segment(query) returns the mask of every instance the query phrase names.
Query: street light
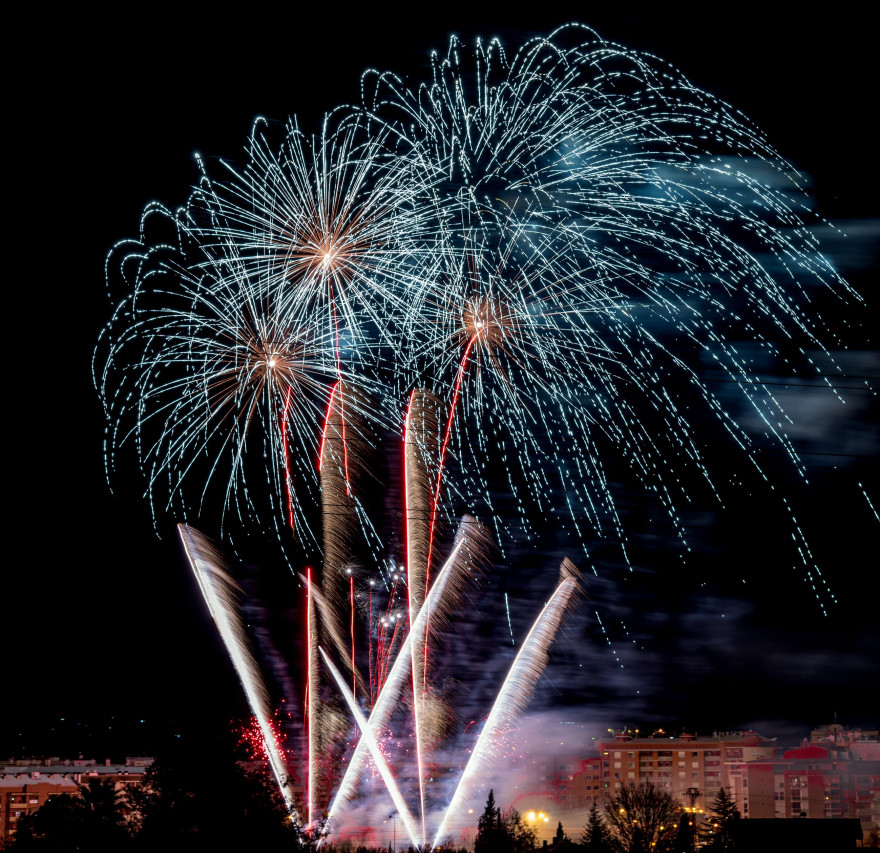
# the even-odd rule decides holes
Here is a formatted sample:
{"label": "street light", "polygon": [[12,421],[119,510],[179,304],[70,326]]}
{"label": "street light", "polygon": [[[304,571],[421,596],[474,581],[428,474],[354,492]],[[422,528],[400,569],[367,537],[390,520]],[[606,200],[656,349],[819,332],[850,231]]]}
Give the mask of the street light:
{"label": "street light", "polygon": [[393,836],[392,851],[396,852],[396,822],[398,815],[396,812],[389,815],[389,819],[392,820],[393,830]]}

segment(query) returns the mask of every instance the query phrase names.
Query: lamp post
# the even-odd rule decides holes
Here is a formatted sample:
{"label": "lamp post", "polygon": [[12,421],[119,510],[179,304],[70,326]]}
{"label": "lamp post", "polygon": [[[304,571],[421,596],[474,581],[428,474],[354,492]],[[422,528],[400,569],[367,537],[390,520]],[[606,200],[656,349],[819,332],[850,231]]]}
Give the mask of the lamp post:
{"label": "lamp post", "polygon": [[392,849],[393,853],[396,853],[396,821],[399,815],[395,812],[388,817],[392,820],[393,832],[393,836]]}

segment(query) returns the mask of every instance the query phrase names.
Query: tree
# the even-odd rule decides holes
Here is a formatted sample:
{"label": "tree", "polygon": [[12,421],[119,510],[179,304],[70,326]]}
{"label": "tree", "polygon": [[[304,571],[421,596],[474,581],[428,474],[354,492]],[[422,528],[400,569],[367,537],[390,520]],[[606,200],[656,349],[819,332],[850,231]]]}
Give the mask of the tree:
{"label": "tree", "polygon": [[495,806],[494,791],[490,789],[485,808],[478,821],[478,827],[474,842],[474,853],[494,853],[502,848],[501,844],[503,829],[500,809]]}
{"label": "tree", "polygon": [[474,842],[474,853],[532,853],[536,843],[536,832],[523,821],[518,811],[511,809],[502,816],[501,809],[495,805],[494,792],[490,790],[485,809],[478,821],[478,827]]}
{"label": "tree", "polygon": [[702,797],[702,793],[696,787],[689,787],[682,796],[688,801],[688,806],[682,809],[679,818],[676,836],[672,848],[675,853],[691,853],[695,850],[700,828],[698,824],[696,801]]}
{"label": "tree", "polygon": [[5,848],[12,853],[69,853],[86,850],[96,853],[118,853],[129,848],[132,839],[123,827],[121,814],[94,808],[79,795],[61,794],[49,798],[38,810],[22,818],[19,823],[14,842]]}
{"label": "tree", "polygon": [[588,820],[581,838],[581,845],[587,853],[611,853],[611,841],[608,829],[595,803],[590,810]]}
{"label": "tree", "polygon": [[623,853],[649,853],[663,849],[667,842],[673,838],[680,808],[671,795],[654,786],[650,781],[638,786],[632,783],[620,789],[615,798],[605,805],[606,819],[610,826],[613,846]]}
{"label": "tree", "polygon": [[537,843],[537,835],[535,829],[527,824],[516,809],[511,809],[503,815],[502,824],[502,842],[503,846],[499,849],[513,853],[532,853]]}
{"label": "tree", "polygon": [[734,822],[741,818],[736,803],[725,788],[721,787],[712,802],[707,813],[708,848],[715,851],[725,851],[733,849],[732,844],[732,830]]}
{"label": "tree", "polygon": [[234,761],[221,756],[202,756],[198,764],[192,765],[181,759],[173,762],[157,761],[148,769],[142,789],[131,794],[139,830],[135,838],[136,850],[186,849],[192,853],[230,849],[252,849],[267,853],[274,851],[299,851],[305,849],[305,840],[287,815],[277,787],[264,773],[246,771]]}
{"label": "tree", "polygon": [[697,828],[695,824],[695,814],[687,809],[682,809],[679,816],[677,829],[674,841],[671,848],[674,853],[692,853],[696,848],[697,832]]}

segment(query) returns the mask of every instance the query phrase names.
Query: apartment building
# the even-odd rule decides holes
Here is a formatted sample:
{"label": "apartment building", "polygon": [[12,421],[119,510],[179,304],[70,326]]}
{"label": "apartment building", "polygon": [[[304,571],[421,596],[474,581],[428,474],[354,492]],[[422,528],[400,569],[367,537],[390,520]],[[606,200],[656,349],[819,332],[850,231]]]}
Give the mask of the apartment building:
{"label": "apartment building", "polygon": [[87,784],[90,778],[112,779],[118,789],[133,785],[140,785],[147,768],[154,760],[150,757],[127,757],[124,764],[114,764],[108,760],[101,764],[92,759],[63,760],[59,758],[49,758],[0,761],[0,847],[14,837],[18,824],[22,817],[38,809],[52,796],[60,794],[79,795],[79,784]]}
{"label": "apartment building", "polygon": [[755,732],[728,732],[707,737],[688,734],[672,737],[659,734],[644,738],[627,733],[621,733],[599,742],[603,792],[603,797],[613,797],[619,789],[631,783],[636,784],[650,782],[678,800],[686,799],[688,790],[700,792],[702,806],[709,802],[721,787],[727,788],[736,800],[742,788],[743,771],[747,763],[773,753],[776,747],[775,741],[768,741]]}

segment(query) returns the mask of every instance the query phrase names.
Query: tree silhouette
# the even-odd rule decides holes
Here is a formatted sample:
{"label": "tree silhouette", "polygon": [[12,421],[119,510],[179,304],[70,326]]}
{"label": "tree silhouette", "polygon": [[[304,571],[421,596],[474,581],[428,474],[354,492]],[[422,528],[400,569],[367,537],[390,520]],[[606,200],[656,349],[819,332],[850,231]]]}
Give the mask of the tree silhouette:
{"label": "tree silhouette", "polygon": [[511,809],[503,815],[502,823],[504,837],[502,842],[506,845],[501,849],[515,853],[533,853],[537,839],[535,830],[524,821],[516,809]]}
{"label": "tree silhouette", "polygon": [[567,839],[566,838],[561,821],[559,821],[556,832],[553,839],[553,844],[558,845]]}
{"label": "tree silhouette", "polygon": [[581,838],[581,846],[589,853],[611,853],[612,849],[609,831],[595,803],[590,810],[588,820]]}
{"label": "tree silhouette", "polygon": [[474,842],[474,853],[494,853],[502,848],[503,826],[500,809],[495,806],[494,791],[490,789],[485,808],[478,821],[478,827]]}
{"label": "tree silhouette", "polygon": [[637,786],[631,783],[620,789],[614,799],[606,805],[606,819],[610,826],[614,847],[624,853],[650,853],[664,848],[674,835],[680,807],[671,795],[654,786],[650,781]]}
{"label": "tree silhouette", "polygon": [[119,853],[130,849],[131,838],[122,825],[121,814],[102,814],[104,808],[94,809],[81,797],[69,794],[51,796],[39,809],[21,819],[13,842],[3,849],[12,853],[70,853],[87,850],[93,853]]}
{"label": "tree silhouette", "polygon": [[523,821],[518,811],[511,809],[502,816],[501,809],[495,805],[494,791],[490,790],[485,809],[478,821],[478,827],[474,842],[474,853],[532,853],[536,843],[536,832]]}
{"label": "tree silhouette", "polygon": [[115,824],[122,824],[124,820],[124,812],[127,800],[125,794],[116,787],[116,782],[111,778],[89,777],[85,784],[77,783],[81,800],[89,811],[94,815],[99,818]]}
{"label": "tree silhouette", "polygon": [[735,800],[731,797],[726,788],[720,787],[707,812],[708,848],[714,851],[725,851],[733,849],[732,840],[732,833],[733,825],[740,817]]}

